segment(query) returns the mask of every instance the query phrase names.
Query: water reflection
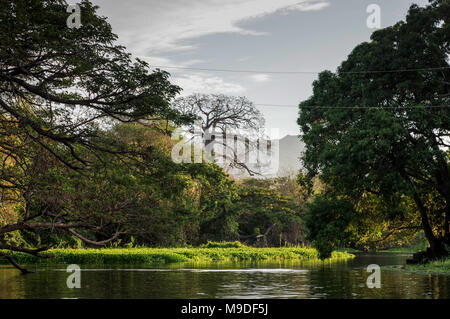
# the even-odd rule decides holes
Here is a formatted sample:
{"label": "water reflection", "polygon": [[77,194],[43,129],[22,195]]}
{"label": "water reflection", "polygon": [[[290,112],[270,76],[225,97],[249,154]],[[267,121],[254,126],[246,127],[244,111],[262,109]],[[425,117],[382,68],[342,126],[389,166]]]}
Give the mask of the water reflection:
{"label": "water reflection", "polygon": [[[320,263],[316,262],[302,263],[291,262],[261,263],[185,264],[154,268],[131,265],[121,267],[83,266],[81,279],[82,289],[69,289],[66,285],[67,273],[64,266],[50,267],[34,266],[37,273],[25,276],[20,275],[16,270],[8,266],[0,266],[0,298],[395,298],[450,298],[450,276],[444,275],[410,273],[388,269],[392,265],[404,265],[407,255],[378,254],[374,255],[359,255],[354,260],[331,263]],[[366,271],[366,266],[373,263],[381,265],[381,289],[368,289],[365,283],[369,275]]]}

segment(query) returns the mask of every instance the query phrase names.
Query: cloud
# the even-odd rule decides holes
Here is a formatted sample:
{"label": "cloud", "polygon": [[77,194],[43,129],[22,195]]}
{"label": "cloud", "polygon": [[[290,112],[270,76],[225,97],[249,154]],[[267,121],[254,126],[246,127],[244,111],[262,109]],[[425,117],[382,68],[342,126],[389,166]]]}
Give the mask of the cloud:
{"label": "cloud", "polygon": [[235,61],[240,62],[245,62],[251,59],[250,58],[249,56],[244,56],[246,57],[239,58]]}
{"label": "cloud", "polygon": [[237,95],[245,92],[245,88],[239,84],[228,82],[223,79],[219,77],[205,74],[191,74],[187,75],[174,76],[172,79],[172,82],[177,85],[183,88],[181,95],[184,96],[194,93],[217,94],[224,94]]}
{"label": "cloud", "polygon": [[[183,67],[188,67],[204,61],[195,59],[180,62],[183,52],[196,49],[195,39],[204,36],[222,33],[233,33],[245,36],[262,36],[266,34],[245,27],[247,22],[277,13],[284,14],[294,11],[305,11],[320,10],[329,4],[324,1],[290,0],[188,0],[173,0],[169,1],[153,0],[135,0],[127,2],[120,0],[91,0],[99,7],[99,14],[107,17],[114,31],[119,37],[119,43],[125,46],[129,52],[152,65]],[[190,72],[170,68],[166,70],[172,74],[171,81],[183,88],[182,95],[186,95],[197,92],[204,93],[219,93],[237,95],[243,94],[246,90],[240,83],[231,82],[225,78],[202,72]],[[250,75],[249,79],[257,83],[270,81],[270,77],[265,74]],[[242,57],[241,62],[246,61],[249,57]]]}
{"label": "cloud", "polygon": [[318,11],[323,9],[329,6],[330,4],[329,2],[323,1],[303,1],[305,2],[300,2],[295,5],[295,8],[291,8],[291,10],[306,11],[304,12],[311,11]]}
{"label": "cloud", "polygon": [[255,82],[261,83],[263,82],[267,82],[271,80],[271,77],[267,74],[255,74],[248,77]]}
{"label": "cloud", "polygon": [[247,29],[241,25],[248,20],[262,17],[279,12],[321,10],[330,4],[325,1],[289,0],[231,0],[227,1],[209,0],[173,0],[169,1],[151,0],[133,0],[132,3],[119,0],[93,0],[94,3],[100,6],[100,14],[107,16],[120,40],[126,47],[137,55],[155,55],[170,52],[195,49],[195,45],[188,41],[202,36],[220,33],[236,33],[244,35],[263,35],[263,33]]}
{"label": "cloud", "polygon": [[[189,74],[185,74],[185,70],[180,72],[176,68],[165,70],[171,73],[171,83],[178,85],[183,89],[180,95],[183,96],[189,95],[193,93],[218,94],[225,94],[236,95],[244,92],[245,88],[238,84],[227,81],[220,77],[207,74],[201,72],[197,72]],[[192,60],[184,61],[181,63],[177,63],[167,58],[159,57],[136,56],[140,59],[145,61],[151,65],[149,66],[167,65],[175,67],[188,67],[197,63],[206,62],[202,60]]]}

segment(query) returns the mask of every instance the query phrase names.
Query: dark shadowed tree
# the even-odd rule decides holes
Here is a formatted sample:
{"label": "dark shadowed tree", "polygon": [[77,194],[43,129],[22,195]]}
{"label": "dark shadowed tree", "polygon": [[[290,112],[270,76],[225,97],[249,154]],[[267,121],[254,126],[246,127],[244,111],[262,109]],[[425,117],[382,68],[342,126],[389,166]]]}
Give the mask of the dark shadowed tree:
{"label": "dark shadowed tree", "polygon": [[[113,136],[102,133],[109,125],[119,122],[135,122],[141,120],[170,120],[181,124],[185,118],[169,106],[172,98],[179,92],[179,88],[168,81],[169,74],[162,71],[149,72],[147,64],[139,60],[134,61],[124,47],[115,44],[117,37],[105,19],[96,14],[96,8],[88,0],[80,3],[82,24],[80,28],[70,28],[66,25],[68,4],[61,0],[43,1],[26,0],[0,1],[0,157],[1,161],[0,174],[1,206],[12,202],[24,205],[15,222],[0,226],[1,249],[29,253],[39,256],[47,247],[32,249],[6,244],[2,240],[7,233],[23,230],[58,229],[64,232],[73,234],[91,244],[103,244],[117,237],[121,232],[120,219],[77,214],[73,212],[90,212],[80,208],[60,209],[64,196],[57,197],[59,189],[49,188],[46,197],[42,196],[38,204],[33,196],[38,190],[41,195],[45,194],[46,182],[62,186],[68,184],[61,179],[76,171],[87,176],[93,172],[100,178],[99,162],[110,163],[110,154],[116,159],[139,154],[139,150],[133,149]],[[94,243],[77,232],[83,229],[94,229],[98,231],[104,224],[116,229],[112,238]],[[8,253],[1,252],[2,256],[15,263]],[[104,193],[104,202],[108,201],[108,194]],[[62,174],[62,169],[68,169],[67,174]]]}
{"label": "dark shadowed tree", "polygon": [[387,217],[402,221],[399,226],[415,227],[413,214],[402,205],[407,197],[414,203],[414,209],[421,222],[421,226],[430,245],[429,257],[437,257],[448,254],[446,249],[450,244],[450,172],[449,168],[450,106],[449,27],[450,5],[448,1],[432,0],[427,7],[411,6],[405,21],[374,33],[369,43],[363,43],[355,48],[335,73],[323,71],[313,85],[313,96],[300,104],[300,116],[298,122],[303,133],[306,150],[303,160],[310,177],[319,173],[324,182],[335,192],[356,204],[364,194],[371,194],[383,201],[385,209],[377,210]]}
{"label": "dark shadowed tree", "polygon": [[319,258],[324,259],[330,257],[334,248],[343,247],[351,238],[352,234],[349,230],[348,227],[352,218],[355,213],[352,203],[345,200],[336,198],[328,195],[317,195],[314,200],[306,205],[306,213],[304,217],[305,223],[308,230],[308,238],[319,251]]}

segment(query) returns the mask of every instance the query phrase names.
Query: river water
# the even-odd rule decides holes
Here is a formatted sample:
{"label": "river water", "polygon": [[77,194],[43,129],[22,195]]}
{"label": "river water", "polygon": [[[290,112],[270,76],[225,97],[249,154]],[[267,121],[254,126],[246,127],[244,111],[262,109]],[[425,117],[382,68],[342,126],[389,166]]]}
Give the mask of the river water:
{"label": "river water", "polygon": [[[406,272],[400,268],[410,256],[403,254],[378,253],[380,254],[358,254],[354,260],[329,263],[266,262],[262,263],[223,263],[203,265],[185,264],[152,268],[134,265],[120,266],[81,266],[81,288],[70,289],[65,282],[70,274],[66,272],[66,265],[46,267],[41,265],[33,265],[29,266],[35,273],[24,276],[10,266],[0,266],[0,298],[168,298],[329,298],[423,298],[450,299],[450,275],[427,274]],[[369,274],[366,267],[371,264],[378,264],[381,268],[381,288],[368,288],[366,282]]]}

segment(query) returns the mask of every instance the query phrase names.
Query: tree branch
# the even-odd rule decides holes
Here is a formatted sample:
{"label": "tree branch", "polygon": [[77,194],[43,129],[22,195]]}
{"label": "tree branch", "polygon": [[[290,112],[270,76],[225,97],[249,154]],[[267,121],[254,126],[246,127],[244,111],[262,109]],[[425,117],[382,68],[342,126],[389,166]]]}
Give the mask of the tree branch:
{"label": "tree branch", "polygon": [[84,242],[91,245],[99,246],[103,246],[112,241],[118,238],[121,235],[126,233],[123,232],[118,232],[118,231],[110,238],[106,240],[100,241],[92,241],[71,229],[69,227],[68,231],[75,236],[80,239]]}

